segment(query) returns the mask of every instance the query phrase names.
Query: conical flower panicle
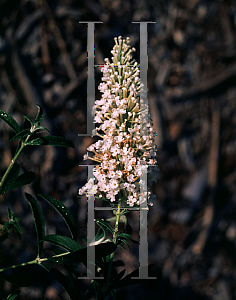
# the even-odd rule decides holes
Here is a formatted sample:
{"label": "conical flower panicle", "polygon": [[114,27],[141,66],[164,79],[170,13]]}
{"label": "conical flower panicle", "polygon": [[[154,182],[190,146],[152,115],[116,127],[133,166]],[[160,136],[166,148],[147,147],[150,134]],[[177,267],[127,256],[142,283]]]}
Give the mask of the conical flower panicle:
{"label": "conical flower panicle", "polygon": [[[115,45],[112,51],[112,64],[106,57],[104,66],[101,70],[103,73],[102,81],[98,88],[101,92],[102,96],[100,100],[96,100],[93,108],[94,120],[98,125],[92,135],[98,135],[101,139],[87,148],[88,151],[94,154],[89,156],[87,152],[83,159],[89,159],[101,163],[94,168],[94,173],[95,181],[91,179],[79,190],[79,194],[95,195],[96,197],[105,198],[112,202],[122,199],[131,207],[140,204],[140,178],[142,174],[142,170],[141,165],[156,165],[156,145],[154,145],[154,138],[155,134],[152,126],[152,122],[147,105],[142,104],[142,100],[140,100],[140,93],[141,89],[138,64],[132,57],[131,53],[136,50],[130,47],[129,38],[123,39],[120,37],[115,39]],[[149,185],[156,179],[151,171],[148,178]],[[148,196],[149,198],[151,193],[149,190]]]}

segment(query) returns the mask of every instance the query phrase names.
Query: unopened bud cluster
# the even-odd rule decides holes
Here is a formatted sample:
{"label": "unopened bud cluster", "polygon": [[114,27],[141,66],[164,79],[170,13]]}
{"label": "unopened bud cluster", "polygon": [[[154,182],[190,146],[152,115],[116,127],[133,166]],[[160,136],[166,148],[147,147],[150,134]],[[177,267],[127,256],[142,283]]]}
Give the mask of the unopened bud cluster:
{"label": "unopened bud cluster", "polygon": [[[155,133],[152,127],[152,122],[147,105],[141,105],[140,94],[141,89],[138,66],[131,54],[135,49],[130,47],[130,43],[128,38],[125,40],[120,37],[115,39],[115,45],[112,51],[112,63],[107,59],[105,59],[105,65],[101,70],[103,74],[102,81],[98,87],[102,94],[101,100],[96,100],[93,108],[94,122],[98,124],[92,135],[98,135],[101,139],[87,148],[90,153],[85,155],[84,159],[90,159],[99,163],[94,169],[93,173],[96,180],[91,178],[79,191],[80,196],[86,193],[89,195],[94,195],[99,198],[105,198],[112,202],[122,199],[131,207],[140,204],[140,178],[143,170],[142,165],[156,165],[156,145],[154,145],[154,139]],[[155,180],[155,176],[151,170],[148,179],[149,187]],[[152,192],[148,191],[148,198]]]}

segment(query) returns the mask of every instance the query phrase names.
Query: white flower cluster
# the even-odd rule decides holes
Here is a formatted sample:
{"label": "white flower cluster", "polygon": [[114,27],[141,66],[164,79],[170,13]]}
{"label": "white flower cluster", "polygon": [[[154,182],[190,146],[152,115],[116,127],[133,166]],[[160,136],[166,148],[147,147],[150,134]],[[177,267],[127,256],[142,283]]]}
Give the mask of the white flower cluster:
{"label": "white flower cluster", "polygon": [[[102,96],[100,100],[96,100],[93,108],[94,120],[99,126],[94,130],[93,135],[98,135],[101,139],[87,148],[89,152],[93,153],[93,156],[85,155],[83,159],[89,159],[101,163],[95,167],[93,172],[95,179],[91,179],[79,190],[79,194],[95,195],[96,197],[105,198],[112,202],[122,199],[131,207],[140,204],[140,177],[142,174],[142,165],[156,165],[156,145],[154,145],[154,132],[152,125],[150,114],[147,113],[149,107],[140,108],[140,83],[138,66],[131,54],[135,49],[130,47],[130,43],[128,38],[125,40],[120,37],[115,39],[115,46],[111,52],[113,55],[111,64],[109,59],[105,59],[106,64],[101,70],[103,73],[102,82],[99,86]],[[155,176],[151,176],[148,180],[149,185],[155,180]],[[145,113],[145,120],[140,116]],[[150,190],[147,195],[150,196]]]}

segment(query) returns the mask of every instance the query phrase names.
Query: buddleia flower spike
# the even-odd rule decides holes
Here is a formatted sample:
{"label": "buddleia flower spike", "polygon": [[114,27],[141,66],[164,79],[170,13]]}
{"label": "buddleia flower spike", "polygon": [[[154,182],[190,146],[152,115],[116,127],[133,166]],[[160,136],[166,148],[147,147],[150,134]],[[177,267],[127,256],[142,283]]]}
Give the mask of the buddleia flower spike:
{"label": "buddleia flower spike", "polygon": [[[111,202],[115,202],[121,199],[130,207],[140,205],[140,178],[142,174],[142,165],[157,165],[156,154],[157,149],[154,140],[155,133],[152,127],[152,121],[151,116],[148,111],[148,106],[142,103],[142,97],[140,97],[142,87],[140,83],[139,70],[137,62],[132,57],[132,53],[135,49],[131,48],[129,38],[123,39],[120,37],[114,39],[115,45],[112,50],[112,62],[106,57],[105,64],[101,69],[103,74],[102,81],[98,88],[102,95],[100,100],[96,100],[93,108],[94,122],[98,125],[92,133],[100,137],[98,141],[88,147],[84,159],[90,159],[99,163],[94,169],[93,173],[95,180],[91,179],[79,190],[79,194],[93,195],[98,198],[106,199]],[[149,187],[156,178],[155,171],[152,171],[157,167],[149,167],[148,182]],[[151,196],[151,191],[148,189],[148,200]]]}

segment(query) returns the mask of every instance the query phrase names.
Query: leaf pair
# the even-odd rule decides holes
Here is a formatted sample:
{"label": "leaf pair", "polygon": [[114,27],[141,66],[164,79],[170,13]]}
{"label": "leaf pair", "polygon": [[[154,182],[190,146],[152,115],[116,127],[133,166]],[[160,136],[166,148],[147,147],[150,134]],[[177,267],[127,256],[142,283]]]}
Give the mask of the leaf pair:
{"label": "leaf pair", "polygon": [[[41,106],[37,105],[38,109],[38,113],[34,121],[30,118],[26,116],[24,116],[26,120],[28,120],[30,124],[31,128],[27,128],[22,130],[14,118],[12,117],[7,113],[1,110],[0,111],[0,119],[1,119],[11,127],[16,133],[16,135],[9,141],[13,141],[19,139],[23,140],[28,136],[29,136],[33,135],[36,130],[41,130],[49,132],[45,127],[41,126],[40,125],[43,120],[44,116],[44,112]],[[73,143],[66,139],[66,138],[58,136],[43,136],[45,137],[40,137],[27,142],[26,141],[26,145],[50,145],[64,147],[74,147]]]}
{"label": "leaf pair", "polygon": [[19,139],[22,141],[21,145],[18,149],[16,154],[6,172],[0,184],[0,195],[4,193],[9,190],[13,189],[29,184],[34,180],[36,176],[34,172],[30,171],[24,173],[20,175],[19,174],[20,167],[15,161],[25,146],[40,145],[50,145],[64,147],[74,147],[73,143],[63,137],[59,136],[46,136],[34,138],[30,140],[31,136],[38,130],[49,131],[44,127],[40,126],[41,123],[44,117],[44,113],[42,108],[38,104],[38,113],[34,121],[25,115],[25,119],[30,123],[30,128],[26,128],[21,130],[15,119],[8,114],[0,110],[0,118],[10,126],[17,134],[9,141],[13,141]]}
{"label": "leaf pair", "polygon": [[20,237],[21,237],[22,231],[21,227],[18,222],[20,219],[15,217],[15,216],[8,207],[8,222],[6,222],[3,226],[0,231],[4,232],[4,233],[0,235],[0,242],[4,241],[8,236],[9,231],[12,229],[14,229],[18,235]]}
{"label": "leaf pair", "polygon": [[[0,119],[1,119],[11,127],[16,133],[18,135],[18,138],[25,136],[23,134],[29,131],[29,129],[26,129],[22,131],[16,120],[7,113],[1,110],[0,111]],[[42,108],[40,107],[42,106],[37,105],[38,109],[38,113],[36,117],[34,123],[29,117],[25,116],[26,119],[30,122],[32,126],[36,125],[38,127],[41,123],[44,117],[44,113]],[[22,136],[19,136],[19,135],[21,132],[25,132],[23,133],[22,134]],[[18,139],[14,137],[13,137],[12,141],[13,140]],[[45,129],[47,130],[46,127]]]}
{"label": "leaf pair", "polygon": [[[46,131],[49,133],[48,129],[40,125],[43,120],[44,116],[44,112],[41,106],[37,105],[38,109],[38,113],[34,121],[30,118],[26,116],[24,116],[26,120],[30,123],[30,128],[28,128],[18,131],[16,135],[9,142],[19,139],[24,140],[24,138],[31,136],[36,132],[34,131],[41,130]],[[39,137],[29,141],[27,140],[29,139],[25,139],[25,144],[28,145],[50,145],[64,147],[74,147],[73,143],[66,139],[66,138],[58,136],[45,136],[43,137]],[[14,127],[16,127],[15,123],[18,125],[14,119],[10,119],[8,114],[8,120],[12,121],[8,123],[10,124],[14,124]]]}

